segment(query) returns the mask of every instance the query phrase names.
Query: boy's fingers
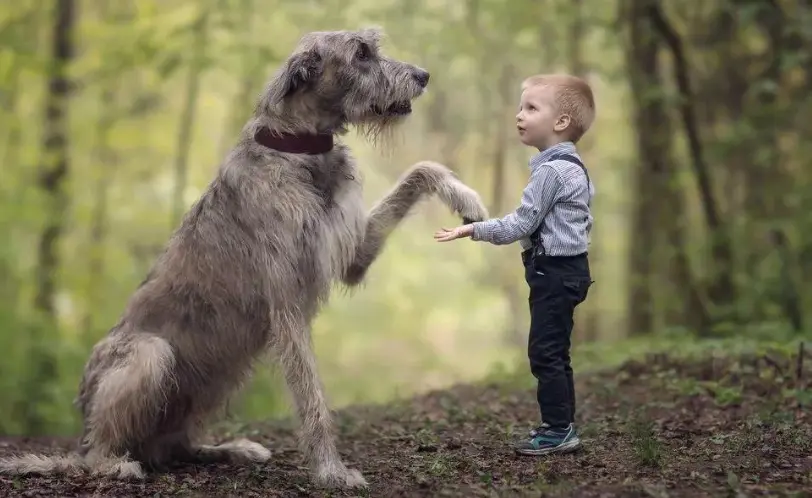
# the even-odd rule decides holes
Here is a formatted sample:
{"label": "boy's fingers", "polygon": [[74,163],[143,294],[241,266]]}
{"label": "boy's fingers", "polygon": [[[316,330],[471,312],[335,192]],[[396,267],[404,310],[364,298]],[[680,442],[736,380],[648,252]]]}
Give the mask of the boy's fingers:
{"label": "boy's fingers", "polygon": [[461,229],[457,228],[451,229],[443,227],[434,234],[435,239],[440,242],[448,241],[458,239],[461,235]]}

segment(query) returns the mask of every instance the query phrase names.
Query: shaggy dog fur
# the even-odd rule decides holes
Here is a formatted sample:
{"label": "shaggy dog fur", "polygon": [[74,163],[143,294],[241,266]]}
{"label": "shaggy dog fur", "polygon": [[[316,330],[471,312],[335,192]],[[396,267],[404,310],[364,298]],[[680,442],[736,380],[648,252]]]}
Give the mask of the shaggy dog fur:
{"label": "shaggy dog fur", "polygon": [[362,473],[346,466],[337,452],[333,425],[311,345],[310,324],[325,301],[334,280],[352,286],[359,283],[384,246],[386,238],[420,199],[435,193],[451,210],[467,220],[482,220],[488,215],[478,195],[443,166],[422,161],[406,171],[394,187],[368,214],[363,210],[360,177],[348,147],[339,142],[323,153],[288,153],[259,144],[258,133],[340,136],[353,124],[375,138],[410,113],[412,100],[422,94],[430,76],[424,69],[386,57],[379,51],[380,30],[368,29],[359,31],[318,32],[305,35],[263,93],[236,146],[228,154],[212,182],[184,218],[146,278],[130,298],[117,324],[95,345],[87,363],[77,399],[85,423],[79,453],[62,457],[25,455],[0,461],[0,472],[16,474],[84,471],[123,478],[142,478],[146,469],[162,469],[174,462],[265,462],[271,451],[257,443],[242,439],[212,446],[199,443],[205,426],[249,376],[256,361],[270,348],[280,361],[301,425],[300,444],[318,484],[341,487],[366,486]]}

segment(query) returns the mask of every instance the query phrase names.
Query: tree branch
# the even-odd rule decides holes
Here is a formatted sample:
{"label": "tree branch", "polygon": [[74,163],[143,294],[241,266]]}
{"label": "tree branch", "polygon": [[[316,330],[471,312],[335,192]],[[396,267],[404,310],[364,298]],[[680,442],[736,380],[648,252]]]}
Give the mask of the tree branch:
{"label": "tree branch", "polygon": [[712,192],[712,187],[707,165],[704,158],[704,154],[697,123],[696,113],[693,106],[694,98],[688,75],[688,70],[682,41],[676,31],[666,20],[659,4],[655,2],[650,2],[647,10],[653,26],[662,36],[673,55],[677,85],[681,96],[680,111],[687,136],[693,167],[698,179],[705,217],[709,227],[713,230],[717,229],[721,224],[720,216],[717,203]]}
{"label": "tree branch", "polygon": [[681,38],[665,17],[658,1],[649,2],[645,10],[655,30],[660,34],[672,53],[677,86],[681,97],[679,108],[688,142],[692,165],[699,185],[699,192],[706,221],[710,232],[712,252],[718,271],[710,292],[713,300],[718,304],[730,304],[734,299],[734,287],[732,275],[732,250],[726,228],[722,222],[717,200],[714,195],[708,166],[706,162],[694,105],[695,101],[689,78],[689,72]]}

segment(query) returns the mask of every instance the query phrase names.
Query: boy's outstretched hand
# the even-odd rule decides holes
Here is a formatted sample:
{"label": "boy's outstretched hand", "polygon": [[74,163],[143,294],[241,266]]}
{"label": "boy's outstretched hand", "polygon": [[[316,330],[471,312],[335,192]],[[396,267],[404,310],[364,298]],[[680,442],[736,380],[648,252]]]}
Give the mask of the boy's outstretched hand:
{"label": "boy's outstretched hand", "polygon": [[449,230],[449,229],[444,228],[434,233],[434,238],[439,242],[451,241],[459,238],[468,237],[473,234],[473,224],[466,224]]}

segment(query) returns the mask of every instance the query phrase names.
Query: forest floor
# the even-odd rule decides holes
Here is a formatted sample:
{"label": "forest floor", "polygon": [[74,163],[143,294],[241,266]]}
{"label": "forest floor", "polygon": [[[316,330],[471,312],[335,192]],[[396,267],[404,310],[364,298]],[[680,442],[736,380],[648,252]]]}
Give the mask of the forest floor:
{"label": "forest floor", "polygon": [[[812,360],[798,370],[797,355],[775,351],[723,356],[718,351],[697,358],[652,354],[608,370],[582,375],[578,379],[579,411],[577,417],[584,447],[578,453],[544,458],[518,456],[512,452],[511,443],[527,433],[538,417],[533,390],[525,380],[475,385],[462,385],[385,406],[354,406],[336,412],[340,451],[349,466],[360,469],[371,485],[365,492],[327,491],[312,485],[304,461],[296,448],[294,427],[287,421],[225,426],[212,436],[220,441],[240,434],[267,445],[274,452],[269,464],[244,466],[218,465],[190,467],[150,476],[143,482],[120,482],[90,478],[86,476],[0,478],[0,496],[315,496],[433,497],[520,496],[638,497],[705,496],[812,496],[812,392],[809,387]],[[0,457],[24,451],[60,452],[72,447],[73,440],[38,438],[1,438]]]}

